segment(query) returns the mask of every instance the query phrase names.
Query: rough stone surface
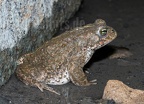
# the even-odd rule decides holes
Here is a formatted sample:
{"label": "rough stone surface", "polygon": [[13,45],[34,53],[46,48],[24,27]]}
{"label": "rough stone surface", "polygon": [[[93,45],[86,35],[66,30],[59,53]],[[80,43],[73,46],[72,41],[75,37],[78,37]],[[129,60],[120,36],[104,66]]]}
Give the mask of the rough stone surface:
{"label": "rough stone surface", "polygon": [[104,91],[103,98],[103,99],[107,99],[109,100],[113,99],[116,103],[121,104],[144,104],[144,91],[136,89],[133,89],[129,87],[120,81],[116,80],[109,80],[107,83],[107,84]]}
{"label": "rough stone surface", "polygon": [[10,76],[14,71],[16,67],[16,61],[19,56],[28,52],[32,51],[42,44],[44,42],[49,39],[53,36],[57,29],[63,22],[71,17],[75,12],[78,8],[80,6],[81,0],[29,0],[21,1],[13,0],[9,1],[5,0],[0,0],[0,29],[0,86],[4,84],[9,78]]}

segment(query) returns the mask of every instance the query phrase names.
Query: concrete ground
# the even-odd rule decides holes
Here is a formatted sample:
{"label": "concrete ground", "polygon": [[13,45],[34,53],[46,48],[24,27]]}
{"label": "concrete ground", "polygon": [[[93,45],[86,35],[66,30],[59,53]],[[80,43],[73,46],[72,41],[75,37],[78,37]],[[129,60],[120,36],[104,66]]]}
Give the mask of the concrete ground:
{"label": "concrete ground", "polygon": [[133,88],[144,90],[144,1],[142,0],[84,0],[83,4],[79,10],[75,15],[75,16],[68,21],[62,26],[57,34],[61,33],[68,29],[71,29],[77,26],[77,24],[80,25],[91,23],[95,21],[96,19],[101,18],[105,20],[109,26],[111,26],[118,32],[118,37],[114,41],[109,44],[110,45],[120,46],[128,48],[133,55],[127,58],[121,59],[108,59],[109,54],[112,50],[108,45],[96,51],[89,63],[84,67],[90,72],[87,75],[89,80],[97,79],[97,85],[86,87],[78,87],[71,83],[66,84],[61,86],[52,86],[53,88],[61,93],[61,97],[48,91],[41,92],[38,88],[27,86],[20,81],[16,77],[14,73],[7,84],[0,89],[0,104],[97,104],[95,100],[102,99],[103,91],[107,81],[111,79],[116,79],[121,81]]}

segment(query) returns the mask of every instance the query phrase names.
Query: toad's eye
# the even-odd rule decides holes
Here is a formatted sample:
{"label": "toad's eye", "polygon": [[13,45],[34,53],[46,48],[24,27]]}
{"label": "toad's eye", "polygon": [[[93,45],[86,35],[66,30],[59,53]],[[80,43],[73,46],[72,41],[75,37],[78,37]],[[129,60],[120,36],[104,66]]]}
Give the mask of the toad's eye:
{"label": "toad's eye", "polygon": [[107,28],[104,28],[100,30],[100,35],[103,36],[107,35]]}

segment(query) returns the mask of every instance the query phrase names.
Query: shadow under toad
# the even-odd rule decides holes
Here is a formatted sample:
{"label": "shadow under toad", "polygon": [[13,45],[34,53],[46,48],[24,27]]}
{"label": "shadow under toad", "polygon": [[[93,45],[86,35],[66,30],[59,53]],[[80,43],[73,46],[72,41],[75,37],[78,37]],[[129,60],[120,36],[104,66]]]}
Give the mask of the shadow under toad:
{"label": "shadow under toad", "polygon": [[88,68],[95,62],[97,62],[103,60],[107,58],[111,55],[115,53],[116,49],[113,47],[116,47],[111,45],[107,45],[95,51],[88,63],[84,66],[84,70]]}

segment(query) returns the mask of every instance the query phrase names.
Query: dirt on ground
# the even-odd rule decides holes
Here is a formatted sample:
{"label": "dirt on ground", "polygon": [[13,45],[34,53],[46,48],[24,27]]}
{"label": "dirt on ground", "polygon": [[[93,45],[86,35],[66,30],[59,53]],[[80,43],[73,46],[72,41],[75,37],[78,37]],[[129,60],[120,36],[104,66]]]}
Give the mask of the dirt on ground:
{"label": "dirt on ground", "polygon": [[[144,12],[143,14],[144,8],[144,0],[84,0],[79,10],[75,15],[75,16],[65,23],[60,29],[57,35],[63,32],[68,28],[64,28],[69,25],[70,30],[78,25],[76,25],[77,22],[79,26],[82,23],[88,24],[89,23],[93,23],[96,19],[101,18],[105,20],[109,26],[113,27],[118,33],[118,37],[114,41],[102,48],[96,51],[89,63],[83,68],[90,72],[87,75],[89,80],[97,79],[97,85],[94,85],[86,87],[82,87],[76,86],[72,83],[67,84],[59,86],[51,86],[62,94],[60,96],[55,94],[48,91],[41,92],[38,88],[27,86],[15,77],[15,72],[9,80],[0,90],[0,104],[97,104],[95,100],[101,99],[103,94],[104,88],[108,80],[113,79],[119,80],[121,81],[130,87],[142,90],[144,90]],[[110,59],[108,58],[113,52],[111,45],[128,48],[133,55],[129,57],[119,59]]]}

